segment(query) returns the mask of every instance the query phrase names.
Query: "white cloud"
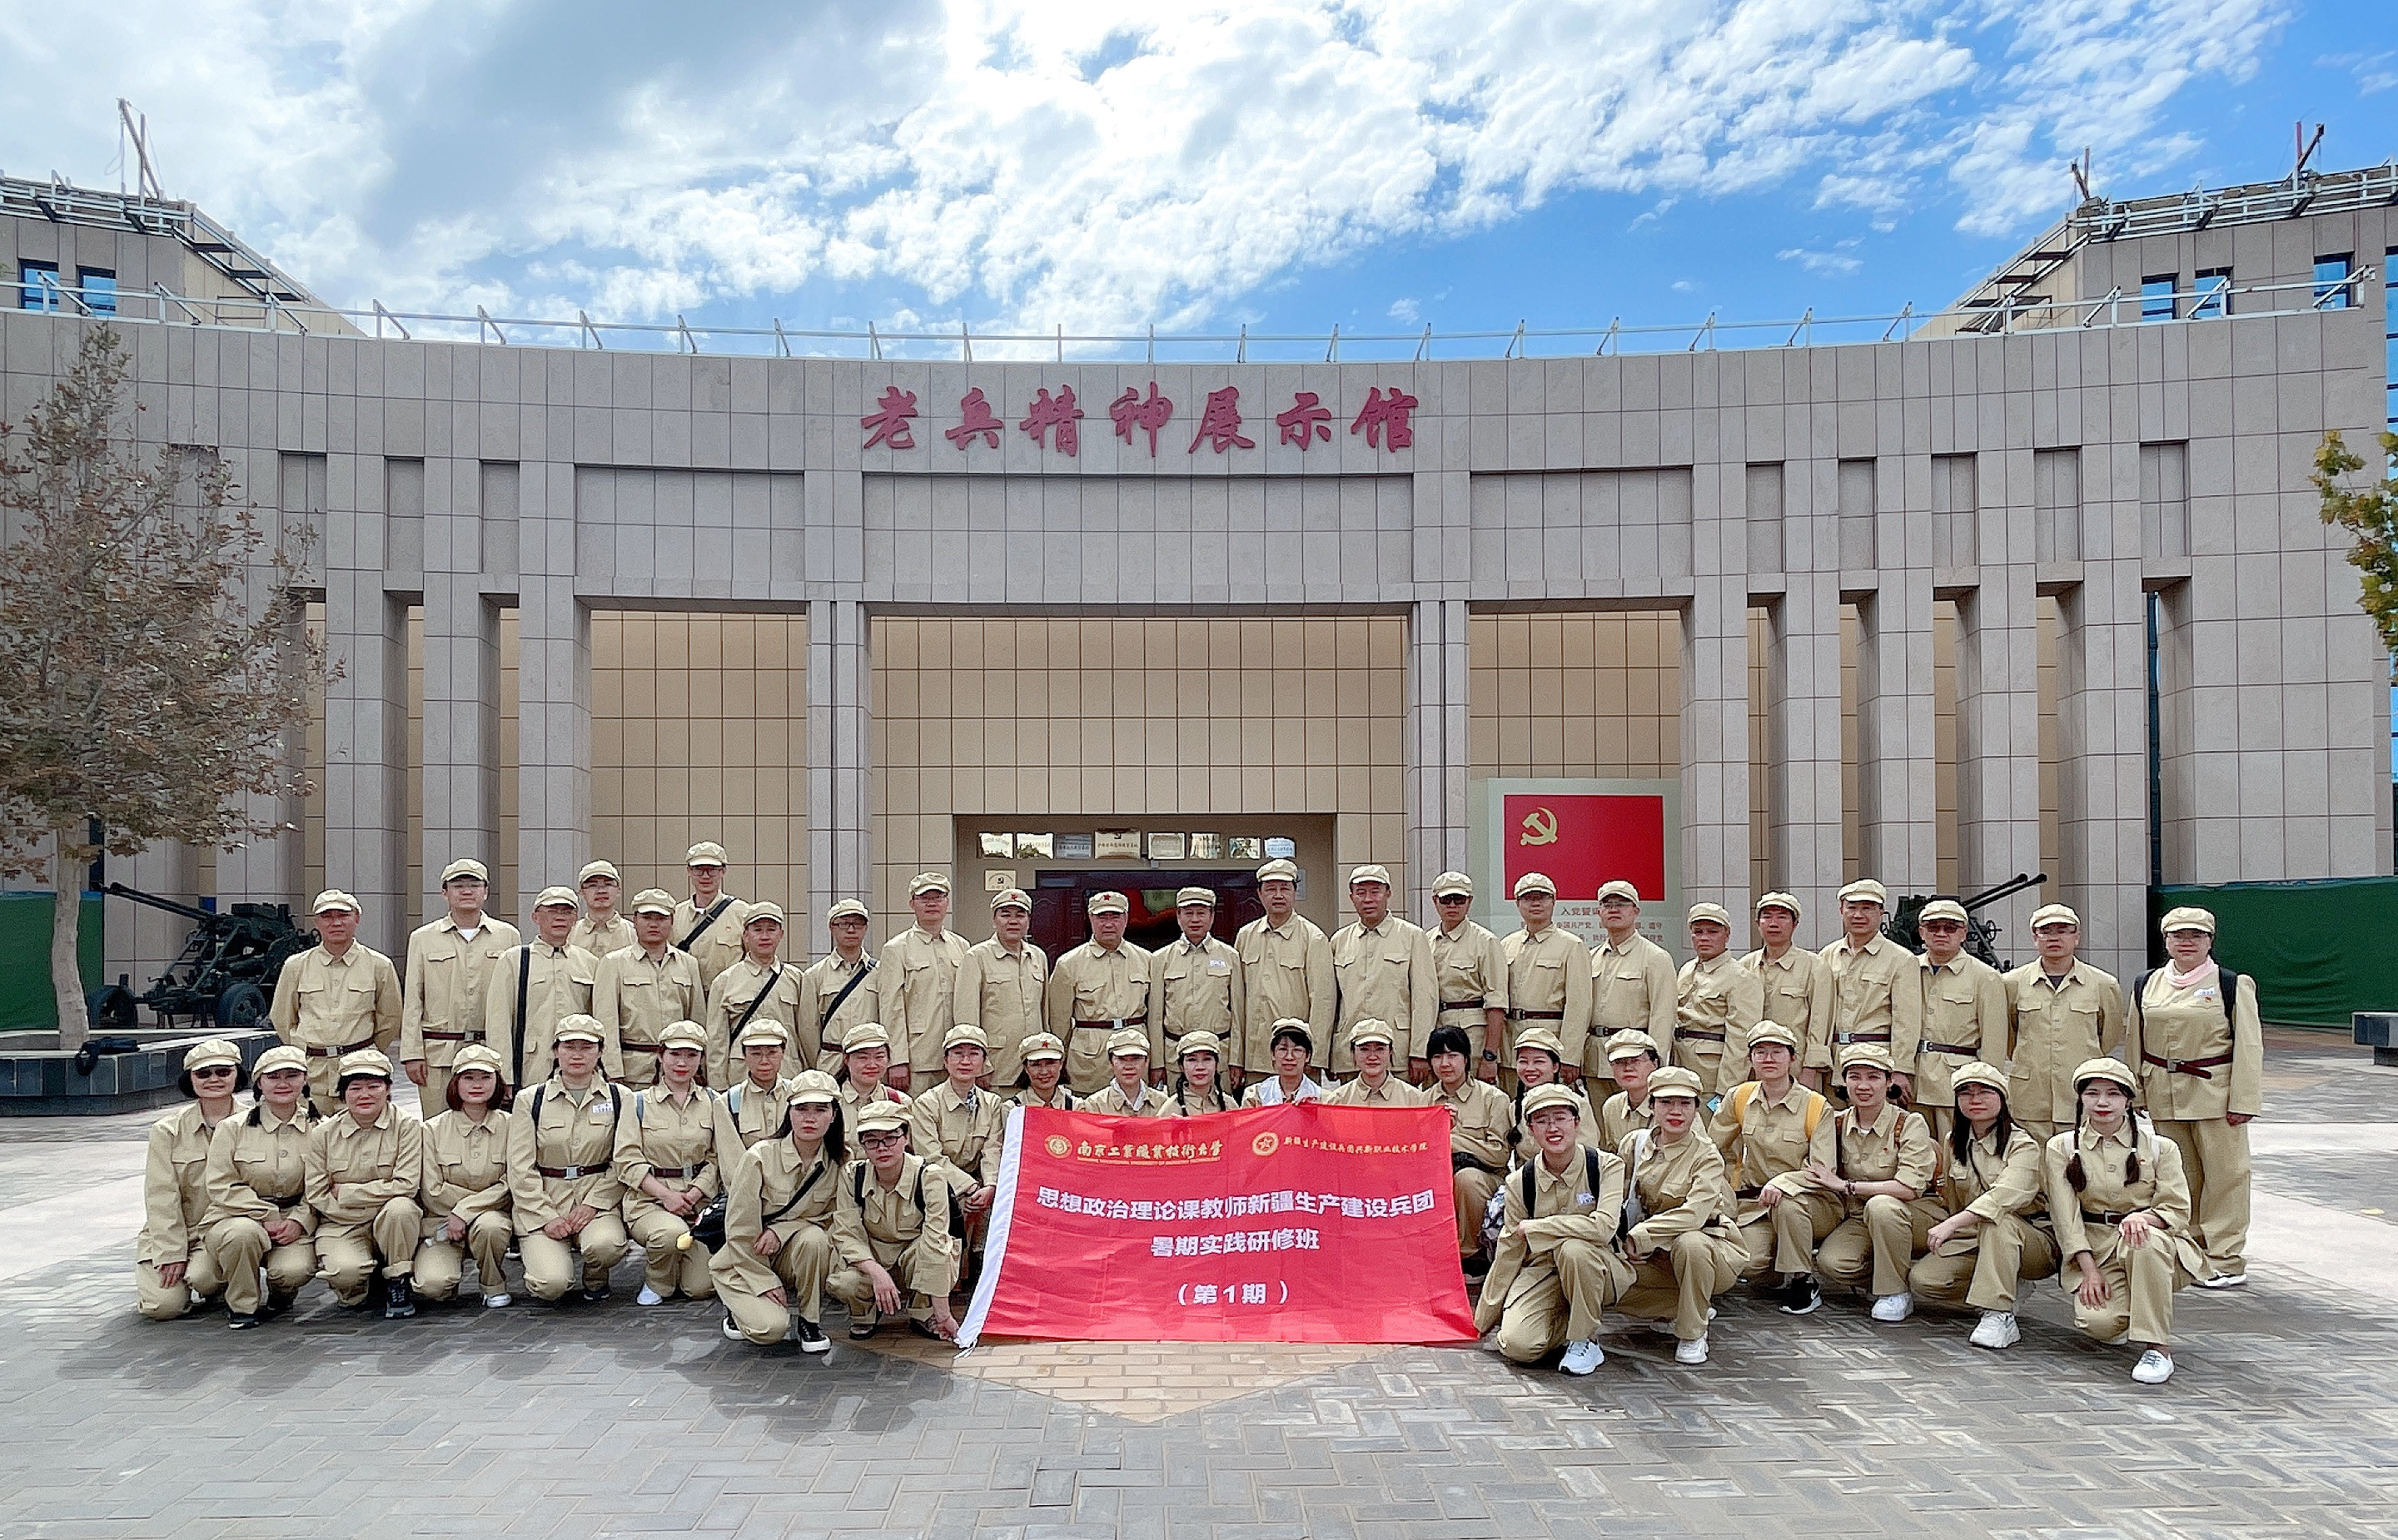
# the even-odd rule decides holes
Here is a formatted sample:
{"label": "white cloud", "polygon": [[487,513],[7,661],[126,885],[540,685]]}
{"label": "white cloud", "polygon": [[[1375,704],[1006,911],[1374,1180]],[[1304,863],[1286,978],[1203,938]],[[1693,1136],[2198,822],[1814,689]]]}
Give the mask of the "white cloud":
{"label": "white cloud", "polygon": [[1848,250],[1858,243],[1843,240],[1835,250],[1817,250],[1799,248],[1784,248],[1776,253],[1777,260],[1796,262],[1807,272],[1821,276],[1849,276],[1862,270],[1864,262]]}
{"label": "white cloud", "polygon": [[281,0],[127,0],[71,27],[54,10],[0,9],[0,76],[12,82],[0,162],[98,181],[114,145],[110,98],[128,95],[149,113],[170,192],[200,200],[324,292],[350,301],[643,315],[796,292],[799,306],[1081,330],[1221,320],[1274,280],[1396,238],[1470,233],[1571,191],[1622,191],[1654,207],[1798,179],[1817,183],[1819,204],[1888,218],[1933,195],[1964,201],[1967,230],[2009,231],[2064,205],[2066,155],[2095,143],[2101,172],[2146,173],[2189,154],[2189,141],[2159,131],[2166,101],[2199,78],[2243,79],[2282,16],[2282,0],[1211,0],[1140,13],[1083,0],[889,0],[879,7],[751,0],[694,11],[636,0],[402,0],[297,7]]}

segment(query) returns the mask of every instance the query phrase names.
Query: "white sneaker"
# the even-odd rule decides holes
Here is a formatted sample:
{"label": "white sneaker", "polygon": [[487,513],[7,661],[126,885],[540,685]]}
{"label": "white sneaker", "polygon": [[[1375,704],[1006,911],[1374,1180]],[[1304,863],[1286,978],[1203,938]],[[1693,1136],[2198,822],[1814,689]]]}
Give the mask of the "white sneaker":
{"label": "white sneaker", "polygon": [[1594,1338],[1575,1342],[1568,1347],[1560,1364],[1561,1371],[1570,1375],[1581,1376],[1591,1374],[1605,1360],[1601,1345]]}
{"label": "white sneaker", "polygon": [[1985,1311],[1969,1340],[1974,1346],[2001,1351],[2020,1342],[2021,1333],[2015,1315],[2011,1312]]}
{"label": "white sneaker", "polygon": [[722,1316],[721,1332],[727,1341],[742,1341],[745,1335],[729,1313]]}
{"label": "white sneaker", "polygon": [[2225,1290],[2244,1288],[2249,1282],[2246,1273],[2218,1273],[2209,1278],[2199,1280],[2201,1287],[2211,1290]]}
{"label": "white sneaker", "polygon": [[513,1302],[510,1293],[487,1294],[484,1298],[484,1305],[487,1309],[497,1309],[508,1307]]}
{"label": "white sneaker", "polygon": [[1914,1305],[1911,1292],[1901,1292],[1877,1298],[1871,1309],[1872,1319],[1883,1323],[1897,1323],[1907,1319],[1913,1314]]}
{"label": "white sneaker", "polygon": [[2131,1376],[2135,1382],[2146,1385],[2162,1385],[2171,1378],[2175,1370],[2174,1361],[2168,1353],[2160,1348],[2152,1347],[2144,1352],[2131,1372]]}
{"label": "white sneaker", "polygon": [[1699,1365],[1708,1361],[1708,1338],[1704,1335],[1698,1339],[1677,1342],[1675,1357],[1677,1363],[1685,1365]]}
{"label": "white sneaker", "polygon": [[646,1283],[637,1296],[637,1304],[643,1306],[654,1306],[664,1303],[664,1298]]}

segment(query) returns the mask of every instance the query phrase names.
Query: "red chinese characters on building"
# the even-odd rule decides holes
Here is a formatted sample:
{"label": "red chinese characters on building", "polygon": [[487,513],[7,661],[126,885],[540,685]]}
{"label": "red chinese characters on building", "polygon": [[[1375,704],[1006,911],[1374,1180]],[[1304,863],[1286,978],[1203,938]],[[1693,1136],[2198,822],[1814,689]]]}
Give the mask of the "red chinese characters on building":
{"label": "red chinese characters on building", "polygon": [[1216,452],[1222,455],[1231,448],[1254,449],[1255,442],[1240,434],[1243,421],[1238,408],[1238,386],[1227,386],[1208,394],[1199,427],[1186,453],[1194,453],[1203,441],[1209,442]]}
{"label": "red chinese characters on building", "polygon": [[886,442],[892,449],[903,450],[915,449],[911,420],[918,415],[916,395],[893,385],[885,388],[875,411],[860,418],[861,427],[869,431],[862,449],[870,449]]}
{"label": "red chinese characters on building", "polygon": [[1017,425],[1042,446],[1044,433],[1054,427],[1056,449],[1070,457],[1078,457],[1079,436],[1078,422],[1085,415],[1077,404],[1071,386],[1060,386],[1054,399],[1046,388],[1040,389],[1025,418]]}
{"label": "red chinese characters on building", "polygon": [[1330,442],[1331,431],[1327,424],[1332,416],[1331,411],[1321,405],[1318,394],[1314,392],[1297,392],[1291,408],[1277,415],[1274,420],[1280,431],[1280,443],[1296,445],[1304,451],[1315,441]]}
{"label": "red chinese characters on building", "polygon": [[1156,382],[1149,382],[1147,398],[1143,399],[1137,388],[1129,387],[1111,402],[1109,410],[1115,426],[1115,435],[1130,446],[1135,428],[1146,430],[1152,457],[1155,459],[1157,435],[1172,417],[1174,402],[1160,395]]}
{"label": "red chinese characters on building", "polygon": [[944,435],[961,451],[967,449],[977,435],[983,435],[989,448],[997,449],[1004,424],[994,412],[982,389],[976,386],[960,400],[962,421],[959,426],[946,431]]}
{"label": "red chinese characters on building", "polygon": [[[1386,395],[1381,387],[1373,387],[1350,429],[1353,434],[1363,433],[1369,448],[1386,447],[1391,452],[1412,447],[1411,411],[1420,405],[1419,399],[1394,387]],[[1382,444],[1377,445],[1378,434],[1382,436]]]}

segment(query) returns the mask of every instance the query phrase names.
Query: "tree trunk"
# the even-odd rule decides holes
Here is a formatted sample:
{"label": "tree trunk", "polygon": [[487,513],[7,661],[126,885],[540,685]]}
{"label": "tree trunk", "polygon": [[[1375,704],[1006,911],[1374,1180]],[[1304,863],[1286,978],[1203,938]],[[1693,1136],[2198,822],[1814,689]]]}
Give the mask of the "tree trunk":
{"label": "tree trunk", "polygon": [[88,1010],[79,971],[79,926],[82,875],[67,858],[70,830],[56,830],[55,897],[50,953],[50,971],[57,1000],[60,1048],[71,1051],[82,1048],[89,1033]]}

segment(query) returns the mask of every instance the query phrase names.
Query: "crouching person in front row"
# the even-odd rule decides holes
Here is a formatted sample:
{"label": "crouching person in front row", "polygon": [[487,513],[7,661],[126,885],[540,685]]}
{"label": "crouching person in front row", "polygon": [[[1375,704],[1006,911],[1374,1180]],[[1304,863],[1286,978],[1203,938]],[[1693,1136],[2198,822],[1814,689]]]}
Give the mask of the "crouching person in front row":
{"label": "crouching person in front row", "polygon": [[413,1280],[418,1297],[438,1303],[450,1301],[460,1289],[467,1256],[474,1258],[485,1308],[505,1308],[510,1304],[505,1260],[513,1237],[508,1180],[509,1089],[501,1078],[502,1062],[497,1051],[479,1042],[461,1046],[447,1072],[443,1096],[449,1107],[424,1124],[423,1196],[427,1218]]}
{"label": "crouching person in front row", "polygon": [[582,1300],[595,1304],[609,1295],[609,1271],[628,1248],[628,1238],[621,1214],[623,1190],[613,1163],[624,1093],[598,1075],[604,1032],[594,1017],[576,1013],[561,1019],[554,1030],[555,1074],[530,1091],[511,1115],[508,1149],[510,1192],[526,1287],[537,1300],[556,1304],[580,1280]]}
{"label": "crouching person in front row", "polygon": [[1594,1373],[1605,1358],[1597,1339],[1602,1307],[1628,1288],[1635,1272],[1614,1249],[1623,1208],[1625,1171],[1618,1158],[1580,1143],[1583,1102],[1563,1085],[1543,1085],[1527,1094],[1523,1108],[1536,1154],[1504,1182],[1504,1224],[1476,1310],[1475,1325],[1486,1332],[1496,1326],[1498,1349],[1514,1362],[1529,1363],[1564,1346],[1560,1368],[1569,1375]]}
{"label": "crouching person in front row", "polygon": [[918,1334],[952,1341],[959,1326],[949,1307],[949,1294],[958,1274],[961,1244],[950,1189],[937,1169],[907,1150],[908,1115],[904,1108],[885,1104],[867,1106],[857,1119],[858,1139],[865,1158],[851,1162],[840,1184],[831,1239],[842,1264],[826,1287],[849,1310],[852,1339],[872,1337],[882,1316],[906,1312]]}
{"label": "crouching person in front row", "polygon": [[2076,1327],[2101,1343],[2125,1340],[2142,1351],[2130,1375],[2140,1384],[2162,1384],[2172,1376],[2175,1365],[2169,1348],[2175,1293],[2206,1270],[2206,1256],[2194,1240],[2189,1186],[2178,1146],[2131,1114],[2135,1084],[2130,1067],[2110,1056],[2086,1060],[2074,1072],[2077,1105],[2075,1126],[2049,1139],[2042,1155],[2043,1185],[2074,1303]]}
{"label": "crouching person in front row", "polygon": [[749,1148],[734,1162],[728,1182],[724,1243],[708,1261],[718,1297],[725,1307],[724,1337],[767,1346],[795,1335],[802,1352],[824,1353],[830,1346],[820,1326],[822,1298],[835,1256],[830,1231],[847,1157],[839,1087],[830,1075],[807,1069],[791,1079],[785,1120],[775,1135]]}
{"label": "crouching person in front row", "polygon": [[[343,1110],[318,1124],[310,1136],[306,1186],[310,1204],[318,1214],[316,1240],[321,1268],[340,1304],[352,1310],[380,1307],[386,1320],[415,1316],[411,1282],[424,1223],[418,1197],[423,1176],[422,1123],[390,1106],[392,1065],[381,1051],[370,1048],[344,1054],[339,1064],[336,1094]],[[379,1299],[372,1285],[380,1264],[382,1282]]]}
{"label": "crouching person in front row", "polygon": [[1708,1361],[1708,1323],[1716,1313],[1711,1299],[1731,1289],[1748,1261],[1722,1156],[1713,1140],[1698,1130],[1700,1082],[1695,1073],[1677,1065],[1659,1069],[1648,1082],[1654,1126],[1628,1136],[1622,1151],[1640,1218],[1625,1234],[1623,1252],[1637,1269],[1634,1282],[1620,1300],[1625,1314],[1670,1319],[1679,1363],[1694,1365]]}
{"label": "crouching person in front row", "polygon": [[1950,1158],[1938,1187],[1948,1214],[1929,1231],[1927,1254],[1914,1263],[1909,1279],[1909,1292],[1946,1305],[1960,1300],[1982,1314],[1969,1339],[1976,1346],[2001,1351],[2020,1339],[2015,1303],[2023,1283],[2055,1275],[2059,1257],[2045,1207],[2041,1143],[2013,1123],[2006,1103],[2006,1072],[1978,1061],[1968,1061],[1951,1078],[1956,1115],[1946,1137]]}
{"label": "crouching person in front row", "polygon": [[[305,1197],[306,1149],[317,1117],[306,1098],[307,1057],[302,1048],[282,1043],[263,1052],[255,1067],[258,1100],[247,1113],[222,1119],[212,1137],[206,1169],[209,1198],[206,1248],[222,1286],[232,1330],[252,1329],[290,1308],[298,1292],[317,1271],[313,1214]],[[266,1289],[262,1300],[260,1276],[263,1266]]]}

